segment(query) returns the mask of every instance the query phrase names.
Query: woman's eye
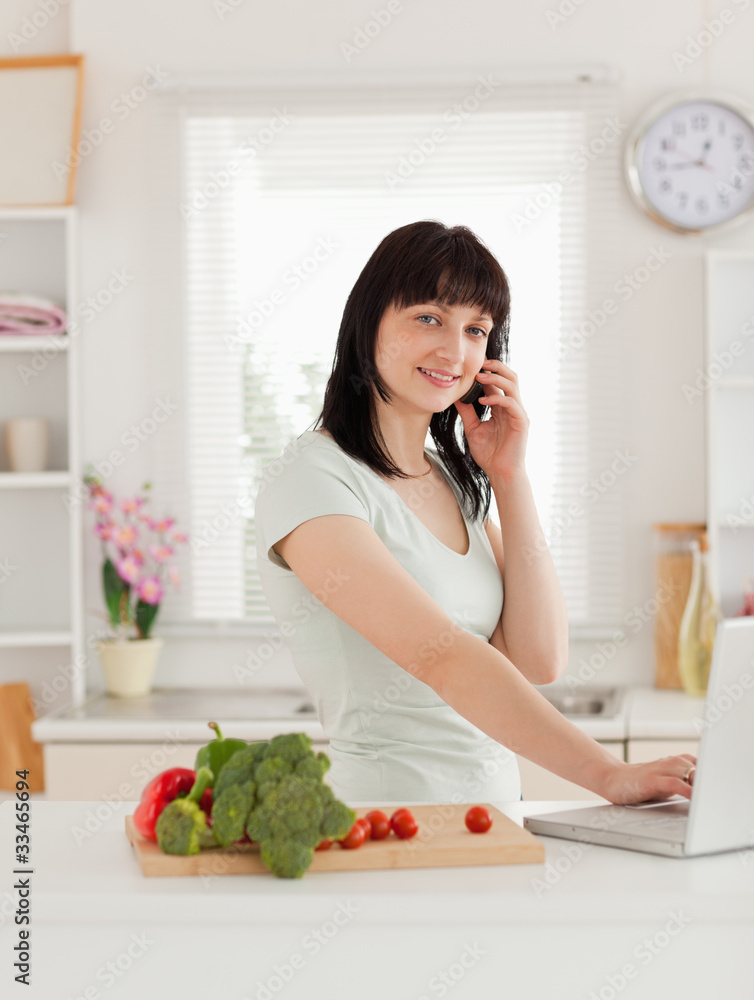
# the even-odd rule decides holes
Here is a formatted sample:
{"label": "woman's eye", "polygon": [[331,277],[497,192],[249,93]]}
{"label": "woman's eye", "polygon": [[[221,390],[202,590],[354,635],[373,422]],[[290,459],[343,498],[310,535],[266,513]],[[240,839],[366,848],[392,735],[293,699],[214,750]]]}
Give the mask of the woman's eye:
{"label": "woman's eye", "polygon": [[476,327],[470,329],[478,335],[486,337],[488,335],[488,331],[483,328]]}
{"label": "woman's eye", "polygon": [[[428,320],[432,321],[436,321],[436,317],[426,314],[421,315],[417,318],[421,321]],[[424,325],[430,325],[425,323]]]}

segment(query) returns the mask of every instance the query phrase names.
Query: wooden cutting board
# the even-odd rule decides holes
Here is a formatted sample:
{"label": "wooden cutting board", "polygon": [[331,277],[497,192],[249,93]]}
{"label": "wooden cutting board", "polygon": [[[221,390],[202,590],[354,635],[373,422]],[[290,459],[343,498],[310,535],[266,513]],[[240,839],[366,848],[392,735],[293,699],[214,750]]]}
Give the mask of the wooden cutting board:
{"label": "wooden cutting board", "polygon": [[[410,806],[420,829],[413,839],[402,841],[392,833],[382,841],[367,840],[359,849],[347,850],[334,843],[330,850],[316,852],[308,872],[337,871],[544,863],[546,850],[540,840],[490,805],[486,805],[493,819],[493,826],[485,834],[473,834],[466,829],[464,819],[469,805],[430,805]],[[131,815],[126,820],[126,832],[143,875],[151,877],[256,874],[271,874],[260,860],[258,844],[236,844],[226,849],[220,847],[202,850],[198,855],[179,856],[164,854],[156,843],[145,839],[135,829]],[[357,817],[365,815],[370,808],[355,809]],[[392,808],[385,811],[388,816],[393,812]]]}

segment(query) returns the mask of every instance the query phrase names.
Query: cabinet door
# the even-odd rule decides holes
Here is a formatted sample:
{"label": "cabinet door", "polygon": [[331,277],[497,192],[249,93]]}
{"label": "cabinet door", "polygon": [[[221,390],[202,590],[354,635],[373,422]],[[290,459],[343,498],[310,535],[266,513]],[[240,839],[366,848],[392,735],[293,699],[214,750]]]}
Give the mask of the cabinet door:
{"label": "cabinet door", "polygon": [[[171,767],[193,768],[198,749],[206,743],[177,743],[166,741],[162,743],[129,743],[113,744],[85,743],[45,744],[44,749],[45,773],[45,799],[50,800],[89,801],[134,801],[140,799],[144,786],[157,774]],[[315,753],[321,750],[327,753],[329,742],[316,742],[312,748]]]}
{"label": "cabinet door", "polygon": [[653,761],[663,757],[685,754],[690,754],[696,757],[698,753],[699,740],[630,740],[627,745],[628,749],[627,757],[628,763],[641,763]]}
{"label": "cabinet door", "polygon": [[[521,777],[521,787],[524,800],[588,800],[605,801],[600,796],[541,767],[519,756],[518,761]],[[624,742],[603,742],[599,744],[620,760],[624,760]]]}
{"label": "cabinet door", "polygon": [[203,743],[178,744],[167,741],[153,744],[137,743],[110,744],[86,743],[45,744],[44,748],[46,799],[51,800],[88,801],[132,801],[140,799],[144,787],[154,776],[172,767],[193,768],[197,752]]}

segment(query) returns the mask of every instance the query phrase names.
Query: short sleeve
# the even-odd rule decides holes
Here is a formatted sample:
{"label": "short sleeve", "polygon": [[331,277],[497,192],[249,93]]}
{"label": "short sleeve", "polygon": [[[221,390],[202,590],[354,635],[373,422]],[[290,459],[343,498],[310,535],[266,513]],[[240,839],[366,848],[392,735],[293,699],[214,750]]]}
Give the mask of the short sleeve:
{"label": "short sleeve", "polygon": [[255,504],[255,529],[258,561],[265,559],[279,567],[290,571],[290,566],[271,547],[300,524],[314,517],[330,514],[343,514],[358,517],[371,523],[364,496],[357,479],[344,456],[335,448],[314,441],[303,445],[300,438],[291,442],[280,457],[266,467],[258,492]]}

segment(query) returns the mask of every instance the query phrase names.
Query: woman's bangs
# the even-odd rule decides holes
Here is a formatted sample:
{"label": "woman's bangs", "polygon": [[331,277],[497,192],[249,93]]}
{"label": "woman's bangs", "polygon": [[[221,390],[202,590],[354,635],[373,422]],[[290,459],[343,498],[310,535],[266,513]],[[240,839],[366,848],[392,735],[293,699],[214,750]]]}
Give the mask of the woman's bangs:
{"label": "woman's bangs", "polygon": [[495,326],[503,324],[509,311],[509,292],[503,276],[493,273],[487,263],[469,258],[444,263],[442,269],[438,272],[437,263],[430,260],[416,269],[396,292],[394,303],[399,308],[407,308],[420,303],[436,302],[445,306],[462,306],[475,307],[492,318]]}

